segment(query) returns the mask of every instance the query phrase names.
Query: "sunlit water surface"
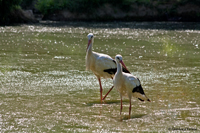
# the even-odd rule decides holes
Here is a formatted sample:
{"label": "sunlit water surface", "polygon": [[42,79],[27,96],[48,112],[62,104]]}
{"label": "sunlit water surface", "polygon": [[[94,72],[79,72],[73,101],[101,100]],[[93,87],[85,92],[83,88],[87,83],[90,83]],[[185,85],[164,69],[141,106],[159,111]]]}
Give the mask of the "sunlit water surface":
{"label": "sunlit water surface", "polygon": [[[124,132],[143,131],[167,132],[171,130],[179,129],[192,130],[196,132],[200,131],[200,29],[200,24],[196,23],[160,23],[156,22],[152,23],[129,23],[123,22],[117,23],[84,23],[84,22],[72,23],[42,22],[37,25],[30,25],[10,26],[0,27],[0,115],[0,131],[3,132]],[[100,104],[99,84],[96,78],[92,72],[85,71],[85,58],[87,42],[87,34],[91,32],[95,34],[95,39],[93,47],[94,51],[109,54],[113,59],[117,53],[123,56],[124,62],[133,75],[137,76],[140,79],[145,92],[152,102],[141,102],[133,97],[131,119],[128,118],[129,102],[127,98],[124,98],[122,115],[120,117],[120,97],[117,91],[113,90],[108,96],[104,103]],[[102,80],[104,95],[112,85],[111,79]]]}

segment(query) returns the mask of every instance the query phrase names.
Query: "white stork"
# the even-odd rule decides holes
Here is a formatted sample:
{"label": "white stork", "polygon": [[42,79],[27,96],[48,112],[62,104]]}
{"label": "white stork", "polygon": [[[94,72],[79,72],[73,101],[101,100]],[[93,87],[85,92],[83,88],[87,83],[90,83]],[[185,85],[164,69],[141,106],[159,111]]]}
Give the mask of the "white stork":
{"label": "white stork", "polygon": [[130,103],[129,112],[129,116],[130,118],[131,110],[131,100],[132,96],[137,98],[141,101],[145,101],[146,100],[150,102],[150,101],[146,95],[145,94],[141,85],[140,80],[136,77],[129,73],[126,73],[122,72],[122,66],[126,68],[126,67],[122,60],[122,56],[121,55],[117,55],[116,54],[115,59],[117,63],[117,71],[113,79],[113,82],[114,86],[119,93],[120,93],[121,101],[121,107],[120,114],[121,116],[122,108],[122,96],[126,95],[127,96],[129,97]]}
{"label": "white stork", "polygon": [[[103,99],[102,97],[102,93],[103,89],[101,83],[101,77],[105,78],[109,78],[113,79],[114,75],[115,74],[117,70],[117,66],[115,60],[113,59],[108,55],[100,53],[94,52],[92,50],[92,46],[94,41],[94,37],[92,33],[89,33],[87,37],[88,37],[88,43],[86,51],[86,70],[91,70],[96,76],[99,82],[100,88],[100,94],[101,102],[105,99],[108,94],[113,88],[114,86],[111,87],[111,88],[104,97]],[[125,69],[122,69],[126,72],[131,73]]]}

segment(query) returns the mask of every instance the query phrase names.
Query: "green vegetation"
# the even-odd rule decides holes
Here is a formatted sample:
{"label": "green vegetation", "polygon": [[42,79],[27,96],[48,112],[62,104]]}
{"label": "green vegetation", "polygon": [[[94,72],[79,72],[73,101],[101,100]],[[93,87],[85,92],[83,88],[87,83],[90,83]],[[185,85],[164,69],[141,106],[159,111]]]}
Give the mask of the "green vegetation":
{"label": "green vegetation", "polygon": [[[20,17],[15,17],[21,14],[15,10],[26,9],[27,9],[30,5],[41,12],[44,15],[46,15],[54,13],[60,10],[67,10],[73,13],[73,12],[78,13],[83,13],[90,14],[94,13],[97,8],[101,7],[106,4],[109,4],[122,10],[126,12],[132,9],[132,5],[144,5],[154,9],[158,7],[158,5],[169,4],[170,4],[172,8],[168,9],[165,10],[161,9],[161,13],[165,12],[171,15],[175,14],[176,16],[176,9],[179,5],[183,5],[187,3],[192,3],[198,5],[200,5],[200,0],[0,0],[0,10],[1,8],[0,17],[0,24],[2,25],[8,24],[19,19],[20,21]],[[199,14],[196,15],[199,16]]]}
{"label": "green vegetation", "polygon": [[42,12],[44,14],[48,14],[57,11],[57,10],[66,9],[72,12],[83,13],[89,13],[93,11],[97,8],[101,6],[102,5],[107,3],[112,5],[117,6],[125,10],[129,9],[131,4],[136,3],[141,3],[146,4],[150,3],[150,0],[91,0],[70,0],[38,0],[38,2],[36,6],[36,8]]}
{"label": "green vegetation", "polygon": [[104,4],[110,4],[114,6],[116,6],[123,10],[129,10],[133,4],[139,4],[148,5],[150,6],[156,3],[159,4],[166,4],[168,3],[174,5],[174,6],[187,3],[191,3],[200,4],[200,0],[72,0],[38,0],[37,5],[36,3],[36,8],[44,14],[49,14],[62,9],[66,9],[72,12],[83,13],[90,13],[94,11],[96,9]]}
{"label": "green vegetation", "polygon": [[10,20],[10,16],[15,9],[19,9],[21,7],[19,6],[22,1],[23,0],[0,0],[0,10],[1,8],[0,17],[0,24],[4,24],[9,23],[11,19]]}

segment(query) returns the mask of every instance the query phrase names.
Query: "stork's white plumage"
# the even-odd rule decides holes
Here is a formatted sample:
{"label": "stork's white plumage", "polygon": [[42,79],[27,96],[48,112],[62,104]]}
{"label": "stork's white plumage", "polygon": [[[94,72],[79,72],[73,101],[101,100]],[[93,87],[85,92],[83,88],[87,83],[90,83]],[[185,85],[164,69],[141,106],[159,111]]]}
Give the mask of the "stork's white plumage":
{"label": "stork's white plumage", "polygon": [[[88,43],[86,51],[86,70],[90,70],[95,74],[98,79],[100,87],[100,93],[101,103],[112,89],[113,87],[113,85],[106,95],[102,99],[102,91],[103,91],[101,83],[101,77],[106,78],[111,78],[113,79],[115,72],[116,74],[117,68],[116,63],[114,59],[113,59],[108,55],[100,53],[94,52],[92,50],[92,46],[94,41],[94,37],[92,33],[89,33],[87,37],[88,37]],[[127,70],[126,72],[128,72]]]}
{"label": "stork's white plumage", "polygon": [[140,80],[136,77],[129,73],[126,73],[122,72],[122,66],[126,67],[122,60],[122,56],[121,55],[117,55],[116,54],[115,59],[117,63],[117,71],[113,79],[113,82],[114,86],[120,94],[121,100],[121,107],[120,114],[121,116],[122,108],[122,96],[127,95],[130,101],[129,113],[129,117],[130,117],[131,111],[131,100],[132,96],[137,98],[142,101],[144,101],[146,100],[150,102],[150,101],[146,95],[145,94],[141,85]]}

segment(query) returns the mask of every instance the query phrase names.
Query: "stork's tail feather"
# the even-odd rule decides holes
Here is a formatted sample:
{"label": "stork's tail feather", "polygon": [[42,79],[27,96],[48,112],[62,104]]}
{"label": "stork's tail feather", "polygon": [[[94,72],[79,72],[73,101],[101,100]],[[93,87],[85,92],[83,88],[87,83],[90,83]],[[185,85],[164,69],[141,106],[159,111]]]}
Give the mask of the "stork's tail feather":
{"label": "stork's tail feather", "polygon": [[134,93],[136,93],[134,92],[139,93],[143,95],[145,94],[141,85],[138,86],[135,86],[137,87],[133,88],[132,92]]}
{"label": "stork's tail feather", "polygon": [[150,102],[151,102],[147,96],[145,94],[141,85],[138,86],[132,89],[134,90],[132,90],[133,96],[137,97],[140,101],[145,101],[146,100]]}
{"label": "stork's tail feather", "polygon": [[150,99],[147,98],[146,95],[142,95],[144,96],[138,96],[139,98],[138,99],[143,102],[144,101],[146,100],[147,101],[151,102]]}
{"label": "stork's tail feather", "polygon": [[138,99],[143,102],[145,100],[143,100],[139,98]]}
{"label": "stork's tail feather", "polygon": [[150,98],[149,100],[148,98],[147,101],[151,102]]}

